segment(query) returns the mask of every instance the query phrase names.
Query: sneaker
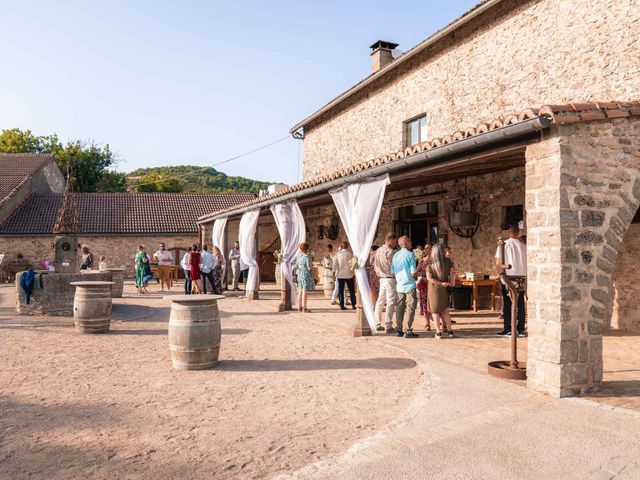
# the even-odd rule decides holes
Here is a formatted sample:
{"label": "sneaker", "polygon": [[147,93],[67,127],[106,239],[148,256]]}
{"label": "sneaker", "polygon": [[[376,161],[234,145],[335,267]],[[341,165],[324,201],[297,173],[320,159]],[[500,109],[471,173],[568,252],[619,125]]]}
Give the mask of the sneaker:
{"label": "sneaker", "polygon": [[404,335],[404,331],[402,330],[396,330],[396,335],[399,337],[403,337]]}
{"label": "sneaker", "polygon": [[518,332],[518,337],[520,338],[527,337],[527,333],[523,331],[522,332]]}
{"label": "sneaker", "polygon": [[376,330],[380,332],[385,331],[385,329],[382,325],[378,325],[376,328]]}
{"label": "sneaker", "polygon": [[394,335],[396,332],[397,331],[393,328],[386,328],[385,334],[388,335]]}
{"label": "sneaker", "polygon": [[434,336],[435,339],[442,339],[442,333],[440,332],[436,332]]}
{"label": "sneaker", "polygon": [[497,333],[496,336],[501,337],[509,337],[511,336],[511,332],[508,332],[503,330],[503,331]]}
{"label": "sneaker", "polygon": [[412,331],[408,331],[404,334],[404,338],[417,338],[420,336]]}
{"label": "sneaker", "polygon": [[451,331],[449,331],[448,334],[448,338],[452,338],[454,337],[454,333]]}

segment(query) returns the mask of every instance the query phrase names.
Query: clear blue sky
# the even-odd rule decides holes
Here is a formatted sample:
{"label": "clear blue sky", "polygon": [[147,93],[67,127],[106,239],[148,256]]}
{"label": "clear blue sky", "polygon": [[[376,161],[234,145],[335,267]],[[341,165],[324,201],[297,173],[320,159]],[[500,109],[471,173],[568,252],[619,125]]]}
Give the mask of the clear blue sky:
{"label": "clear blue sky", "polygon": [[[109,144],[122,158],[118,168],[127,172],[139,167],[188,164],[210,165],[285,136],[291,126],[367,75],[370,70],[369,45],[379,38],[400,43],[400,49],[405,51],[473,6],[476,0],[388,1],[183,1],[137,1],[113,0],[109,2],[3,0],[0,12],[0,56],[3,68],[0,77],[0,129],[18,127],[39,134],[57,133],[62,140],[81,138]],[[289,139],[275,146],[220,167],[226,174],[292,184],[297,180],[298,141]]]}

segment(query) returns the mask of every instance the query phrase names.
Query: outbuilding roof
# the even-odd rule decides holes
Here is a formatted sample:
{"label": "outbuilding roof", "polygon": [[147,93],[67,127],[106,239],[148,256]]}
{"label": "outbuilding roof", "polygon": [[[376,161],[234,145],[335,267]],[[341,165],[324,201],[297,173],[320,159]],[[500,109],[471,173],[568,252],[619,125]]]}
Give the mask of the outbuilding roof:
{"label": "outbuilding roof", "polygon": [[45,154],[13,153],[0,153],[0,204],[9,197],[23,184],[41,168],[49,163],[54,161],[53,155]]}
{"label": "outbuilding roof", "polygon": [[[255,198],[255,194],[210,194],[188,193],[79,193],[74,195],[76,200],[81,229],[80,234],[88,235],[149,234],[197,234],[197,218],[207,213],[228,208]],[[62,202],[63,194],[33,194],[0,225],[0,235],[51,235],[56,218],[56,214]]]}
{"label": "outbuilding roof", "polygon": [[460,130],[448,135],[418,144],[389,154],[333,171],[325,175],[321,175],[310,179],[272,194],[254,198],[246,202],[220,211],[216,211],[200,218],[199,223],[206,222],[222,214],[234,212],[242,208],[267,201],[274,200],[285,195],[320,185],[342,177],[345,177],[427,151],[455,144],[456,142],[471,138],[506,127],[529,121],[538,117],[542,117],[554,124],[563,124],[620,118],[634,116],[640,116],[640,100],[628,102],[607,101],[603,102],[573,103],[558,105],[547,104],[537,108],[529,108],[515,114],[509,114],[464,130]]}

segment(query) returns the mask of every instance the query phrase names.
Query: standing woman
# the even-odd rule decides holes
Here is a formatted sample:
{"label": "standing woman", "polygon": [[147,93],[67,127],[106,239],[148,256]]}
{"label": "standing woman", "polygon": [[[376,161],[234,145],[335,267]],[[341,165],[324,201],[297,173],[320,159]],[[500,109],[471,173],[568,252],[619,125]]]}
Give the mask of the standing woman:
{"label": "standing woman", "polygon": [[419,297],[420,315],[425,316],[426,320],[425,331],[431,331],[431,312],[429,311],[427,299],[428,294],[427,269],[430,260],[431,252],[431,246],[427,244],[423,252],[424,252],[422,258],[418,259],[417,272],[418,277],[417,288]]}
{"label": "standing woman", "polygon": [[194,244],[192,247],[192,251],[189,255],[189,262],[190,278],[192,285],[192,294],[201,294],[201,271],[200,273],[201,256],[198,245]]}
{"label": "standing woman", "polygon": [[215,246],[212,248],[212,252],[216,261],[215,265],[213,269],[213,277],[214,281],[213,286],[213,294],[222,294],[222,279],[223,273],[225,266],[225,261],[223,256],[219,248]]}
{"label": "standing woman", "polygon": [[137,288],[138,293],[141,294],[147,293],[144,280],[146,268],[146,263],[148,263],[148,258],[143,245],[140,245],[137,253],[135,257],[135,271],[136,275],[135,280],[135,284]]}
{"label": "standing woman", "polygon": [[378,276],[375,271],[374,266],[374,262],[375,252],[380,248],[376,245],[372,245],[369,256],[365,265],[366,273],[367,271],[368,280],[371,292],[372,301],[374,306],[376,305],[378,299],[380,287],[380,281]]}
{"label": "standing woman", "polygon": [[451,278],[455,278],[455,274],[452,261],[446,256],[445,247],[439,243],[432,248],[430,260],[426,270],[428,284],[427,305],[428,311],[432,312],[436,325],[436,330],[435,338],[439,339],[442,338],[442,318],[446,323],[446,330],[450,338],[454,337],[451,328],[451,317],[449,311],[449,297],[448,288],[451,284]]}
{"label": "standing woman", "polygon": [[307,300],[308,292],[314,290],[315,286],[311,270],[312,266],[311,260],[307,252],[309,248],[309,244],[305,242],[299,245],[300,252],[295,261],[295,265],[297,273],[298,305],[298,311],[311,312],[307,307]]}

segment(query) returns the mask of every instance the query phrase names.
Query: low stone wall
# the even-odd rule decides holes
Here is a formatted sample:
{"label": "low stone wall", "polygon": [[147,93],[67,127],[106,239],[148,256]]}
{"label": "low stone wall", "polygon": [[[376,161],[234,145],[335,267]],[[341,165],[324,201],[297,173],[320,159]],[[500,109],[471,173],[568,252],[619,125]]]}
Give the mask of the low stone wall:
{"label": "low stone wall", "polygon": [[112,277],[111,272],[101,272],[66,274],[42,271],[37,271],[33,292],[30,299],[30,303],[26,305],[25,293],[20,286],[20,279],[25,272],[21,272],[16,275],[16,310],[18,314],[27,315],[73,316],[73,304],[75,292],[75,286],[70,285],[71,282],[80,281],[111,281]]}

